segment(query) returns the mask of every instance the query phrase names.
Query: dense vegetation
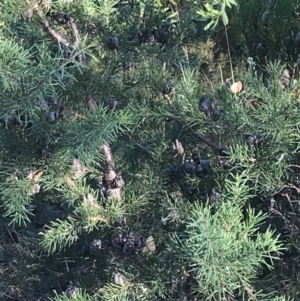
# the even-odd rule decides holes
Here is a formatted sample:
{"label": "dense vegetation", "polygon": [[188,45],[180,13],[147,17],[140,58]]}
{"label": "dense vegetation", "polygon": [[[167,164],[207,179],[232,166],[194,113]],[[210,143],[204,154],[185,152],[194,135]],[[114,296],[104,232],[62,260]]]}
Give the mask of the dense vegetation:
{"label": "dense vegetation", "polygon": [[299,300],[300,254],[300,134],[299,103],[300,0],[122,0],[1,0],[0,5],[0,85],[1,89],[0,118],[0,300],[67,300],[142,301],[193,300],[238,301],[243,300],[276,301]]}

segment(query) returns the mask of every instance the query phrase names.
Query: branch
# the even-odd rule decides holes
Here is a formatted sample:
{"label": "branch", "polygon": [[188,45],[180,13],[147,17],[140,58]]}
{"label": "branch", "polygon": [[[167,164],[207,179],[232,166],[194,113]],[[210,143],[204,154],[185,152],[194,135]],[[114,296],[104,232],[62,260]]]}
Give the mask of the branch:
{"label": "branch", "polygon": [[122,197],[122,189],[124,185],[124,182],[122,177],[116,170],[115,164],[111,150],[111,149],[108,143],[106,143],[102,146],[101,151],[104,157],[105,165],[105,174],[103,178],[103,182],[102,185],[105,190],[105,194],[108,199],[116,199],[120,201],[121,201]]}

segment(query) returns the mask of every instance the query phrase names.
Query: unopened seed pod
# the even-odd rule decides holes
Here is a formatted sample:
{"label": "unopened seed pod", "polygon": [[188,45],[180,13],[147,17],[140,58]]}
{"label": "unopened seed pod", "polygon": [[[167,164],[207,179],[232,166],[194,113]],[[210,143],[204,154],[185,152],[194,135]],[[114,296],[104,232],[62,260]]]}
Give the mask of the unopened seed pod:
{"label": "unopened seed pod", "polygon": [[204,96],[200,99],[198,108],[199,110],[207,115],[212,112],[213,108],[212,106],[212,102],[211,99],[206,96]]}
{"label": "unopened seed pod", "polygon": [[162,88],[162,93],[163,95],[167,95],[171,93],[173,88],[172,85],[171,80],[167,80],[164,85],[163,90]]}
{"label": "unopened seed pod", "polygon": [[108,38],[107,43],[107,47],[112,50],[117,49],[119,46],[119,39],[116,37],[112,36]]}
{"label": "unopened seed pod", "polygon": [[124,60],[122,64],[124,71],[130,71],[131,70],[133,66],[132,62],[131,62],[127,60],[125,60],[125,62]]}

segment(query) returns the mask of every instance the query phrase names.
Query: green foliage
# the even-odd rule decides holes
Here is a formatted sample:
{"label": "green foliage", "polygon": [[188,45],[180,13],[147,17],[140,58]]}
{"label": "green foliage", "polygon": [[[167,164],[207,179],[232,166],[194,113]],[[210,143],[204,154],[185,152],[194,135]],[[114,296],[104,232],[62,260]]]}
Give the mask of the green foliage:
{"label": "green foliage", "polygon": [[251,287],[251,281],[257,273],[257,269],[263,264],[267,264],[266,258],[273,259],[273,253],[283,249],[277,238],[273,238],[273,233],[269,229],[263,233],[258,233],[259,228],[266,217],[261,211],[257,213],[249,207],[243,214],[242,210],[251,196],[249,187],[247,183],[249,179],[246,173],[238,175],[232,175],[225,180],[224,190],[222,193],[224,200],[215,214],[211,214],[211,208],[200,205],[195,205],[193,210],[186,221],[185,239],[182,240],[176,235],[174,242],[178,241],[179,243],[175,248],[171,245],[169,252],[174,252],[174,255],[188,267],[190,272],[194,272],[199,286],[196,290],[199,295],[207,300],[221,300],[227,296],[236,293],[240,295],[248,294],[250,299],[253,297],[253,287]]}

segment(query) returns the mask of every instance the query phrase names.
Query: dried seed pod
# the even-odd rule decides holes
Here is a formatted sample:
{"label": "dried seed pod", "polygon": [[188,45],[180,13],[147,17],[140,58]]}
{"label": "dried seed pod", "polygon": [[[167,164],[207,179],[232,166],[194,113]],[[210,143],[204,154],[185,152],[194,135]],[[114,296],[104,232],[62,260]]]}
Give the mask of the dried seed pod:
{"label": "dried seed pod", "polygon": [[126,232],[123,235],[123,243],[130,241],[134,243],[135,243],[136,239],[137,239],[137,235],[136,234],[133,230],[130,230]]}
{"label": "dried seed pod", "polygon": [[125,284],[125,276],[124,276],[120,273],[114,273],[113,278],[113,280],[114,284],[122,286]]}
{"label": "dried seed pod", "polygon": [[122,228],[119,228],[119,227],[115,229],[112,235],[111,240],[113,246],[118,248],[122,248],[123,246],[123,232]]}
{"label": "dried seed pod", "polygon": [[177,179],[180,172],[179,167],[175,164],[168,167],[164,170],[163,169],[162,176],[162,180],[165,182],[173,183]]}
{"label": "dried seed pod", "polygon": [[209,196],[209,200],[214,203],[219,203],[221,201],[221,197],[222,197],[220,193],[218,192],[217,191],[215,188],[213,188]]}
{"label": "dried seed pod", "polygon": [[117,219],[114,224],[114,227],[119,228],[126,228],[127,226],[127,222],[126,217],[121,217],[117,218]]}
{"label": "dried seed pod", "polygon": [[128,242],[124,243],[123,248],[123,253],[130,256],[131,255],[135,254],[136,253],[136,249],[134,243],[130,241],[126,241]]}
{"label": "dried seed pod", "polygon": [[113,97],[109,99],[108,102],[108,106],[109,110],[112,110],[113,111],[118,109],[119,107],[119,101],[115,98]]}
{"label": "dried seed pod", "polygon": [[182,164],[184,165],[182,165],[185,172],[189,174],[192,174],[194,171],[195,165],[194,167],[194,162],[190,159],[191,160],[187,160]]}
{"label": "dried seed pod", "polygon": [[171,287],[176,287],[176,286],[178,282],[179,281],[177,277],[173,275],[168,275],[166,278],[166,282],[167,284],[173,286]]}
{"label": "dried seed pod", "polygon": [[170,80],[167,80],[164,85],[163,89],[162,90],[162,94],[165,95],[169,95],[171,93],[172,89],[173,89],[172,84]]}
{"label": "dried seed pod", "polygon": [[204,96],[200,99],[198,108],[199,110],[207,115],[212,112],[213,108],[212,106],[212,102],[211,99],[206,96]]}
{"label": "dried seed pod", "polygon": [[[259,56],[265,56],[267,51],[266,50],[266,49],[262,43],[258,43],[255,48],[256,48],[256,51]],[[299,37],[300,39],[300,36]]]}
{"label": "dried seed pod", "polygon": [[47,120],[52,123],[55,123],[59,118],[59,113],[54,111],[50,111],[47,116]]}
{"label": "dried seed pod", "polygon": [[250,134],[245,134],[244,137],[244,142],[249,146],[260,147],[262,143],[263,139],[263,137],[259,134],[252,135]]}
{"label": "dried seed pod", "polygon": [[144,237],[137,237],[135,241],[135,245],[137,249],[140,249],[144,247],[146,243],[146,241]]}
{"label": "dried seed pod", "polygon": [[200,155],[197,153],[193,152],[192,155],[192,160],[197,164],[201,163],[200,162]]}
{"label": "dried seed pod", "polygon": [[122,188],[124,187],[125,183],[121,175],[117,175],[114,180],[114,186],[117,188]]}
{"label": "dried seed pod", "polygon": [[187,183],[183,178],[179,183],[179,187],[181,188],[182,192],[187,194],[191,195],[195,192],[195,188],[191,183]]}
{"label": "dried seed pod", "polygon": [[68,297],[71,298],[75,298],[77,296],[78,292],[78,288],[76,286],[75,287],[71,281],[68,287],[65,292]]}
{"label": "dried seed pod", "polygon": [[112,50],[117,49],[119,46],[119,39],[116,37],[112,36],[108,38],[107,43],[107,47]]}
{"label": "dried seed pod", "polygon": [[91,249],[95,251],[98,251],[102,249],[102,241],[99,239],[94,239],[91,244]]}
{"label": "dried seed pod", "polygon": [[223,115],[224,111],[222,108],[214,108],[210,115],[212,120],[214,121],[218,121]]}
{"label": "dried seed pod", "polygon": [[44,99],[47,105],[47,107],[48,109],[52,107],[53,106],[59,105],[58,104],[58,99],[55,97],[47,97]]}
{"label": "dried seed pod", "polygon": [[122,64],[124,71],[128,71],[132,70],[133,65],[132,62],[131,62],[127,60],[125,60],[125,62],[124,60]]}
{"label": "dried seed pod", "polygon": [[153,44],[156,42],[155,31],[151,30],[153,31],[148,31],[147,36],[147,40],[146,40],[148,44],[152,45]]}
{"label": "dried seed pod", "polygon": [[52,17],[60,24],[63,25],[67,24],[70,20],[70,16],[67,14],[63,12],[59,12],[61,13],[53,14],[52,13]]}

